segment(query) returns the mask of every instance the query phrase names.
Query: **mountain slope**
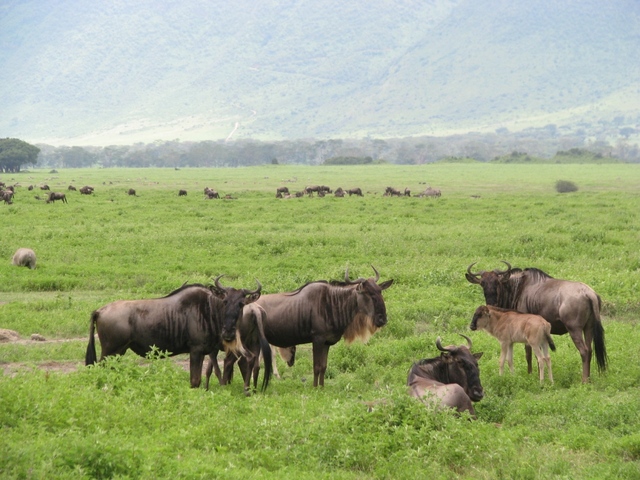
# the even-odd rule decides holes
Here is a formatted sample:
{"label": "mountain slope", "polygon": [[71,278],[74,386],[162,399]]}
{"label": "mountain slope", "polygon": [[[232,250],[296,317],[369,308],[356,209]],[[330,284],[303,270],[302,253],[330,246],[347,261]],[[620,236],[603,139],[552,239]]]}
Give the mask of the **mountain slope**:
{"label": "mountain slope", "polygon": [[196,140],[247,137],[266,139],[419,135],[561,123],[592,122],[616,116],[636,116],[640,98],[640,3],[630,0],[540,1],[529,4],[506,1],[436,0],[429,2],[391,0],[376,2],[301,1],[275,2],[185,0],[181,2],[88,2],[65,0],[54,5],[43,0],[9,1],[0,6],[0,122],[0,135],[53,143],[96,144],[148,142],[158,139]]}

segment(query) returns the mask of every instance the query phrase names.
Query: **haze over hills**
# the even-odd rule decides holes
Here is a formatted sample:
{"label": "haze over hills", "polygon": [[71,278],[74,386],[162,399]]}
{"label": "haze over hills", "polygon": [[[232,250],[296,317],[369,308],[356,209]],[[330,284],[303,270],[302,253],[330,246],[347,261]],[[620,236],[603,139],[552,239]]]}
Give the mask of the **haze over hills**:
{"label": "haze over hills", "polygon": [[637,127],[640,123],[640,3],[636,0],[540,0],[532,3],[503,0],[389,0],[377,2],[239,0],[232,2],[198,0],[89,2],[78,0],[5,0],[0,6],[0,137],[17,137],[30,142],[57,145],[105,145],[174,140],[341,138],[384,138],[540,127],[550,124],[580,129],[604,121]]}

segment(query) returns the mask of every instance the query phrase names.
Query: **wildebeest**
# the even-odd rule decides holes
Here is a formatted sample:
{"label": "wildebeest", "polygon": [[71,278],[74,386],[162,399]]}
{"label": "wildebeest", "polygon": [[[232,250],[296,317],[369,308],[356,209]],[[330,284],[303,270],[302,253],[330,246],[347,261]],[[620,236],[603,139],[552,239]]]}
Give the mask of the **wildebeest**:
{"label": "wildebeest", "polygon": [[329,193],[327,194],[333,193],[330,187],[324,185],[320,185],[318,188],[318,193],[322,192],[325,194]]}
{"label": "wildebeest", "polygon": [[436,198],[441,196],[441,191],[438,189],[433,189],[433,188],[429,186],[424,191],[417,195],[420,197],[426,197],[424,196],[431,197],[436,197]]}
{"label": "wildebeest", "polygon": [[352,195],[363,196],[362,190],[358,187],[356,187],[346,191],[349,195],[350,196]]}
{"label": "wildebeest", "polygon": [[387,187],[383,196],[402,196],[402,193],[398,190],[392,187]]}
{"label": "wildebeest", "polygon": [[1,192],[0,193],[1,197],[4,203],[7,204],[12,204],[13,200],[14,192],[9,190],[5,190]]}
{"label": "wildebeest", "polygon": [[79,189],[79,190],[81,194],[85,195],[89,195],[93,193],[94,192],[94,188],[90,186],[84,186]]}
{"label": "wildebeest", "polygon": [[288,187],[284,186],[282,187],[278,187],[276,191],[276,196],[279,194],[282,196],[277,198],[281,198],[284,194],[288,194],[290,193]]}
{"label": "wildebeest", "polygon": [[75,191],[77,190],[75,186],[71,185],[69,185],[68,188],[69,191]]}
{"label": "wildebeest", "polygon": [[305,192],[304,189],[303,191],[299,191],[295,193],[295,197],[298,198],[300,198],[304,196]]}
{"label": "wildebeest", "polygon": [[218,192],[209,188],[210,187],[205,187],[204,192],[206,198],[209,199],[219,199],[220,197]]}
{"label": "wildebeest", "polygon": [[12,258],[12,264],[16,266],[25,266],[31,269],[36,269],[36,257],[35,253],[32,249],[26,248],[19,248],[14,254]]}
{"label": "wildebeest", "polygon": [[50,190],[50,189],[49,185],[45,184],[43,185],[41,185],[40,188],[42,190]]}
{"label": "wildebeest", "polygon": [[29,185],[28,188],[29,191],[31,191],[35,188],[34,187],[33,185]]}
{"label": "wildebeest", "polygon": [[365,342],[380,328],[387,324],[386,306],[381,292],[390,287],[394,280],[389,280],[378,284],[379,274],[374,267],[375,278],[349,280],[347,270],[344,282],[335,281],[330,283],[325,281],[310,282],[292,292],[263,295],[256,303],[266,311],[266,317],[264,321],[266,337],[269,343],[281,348],[286,348],[301,344],[312,343],[314,378],[314,386],[323,386],[329,348],[343,338],[348,344],[359,338]]}
{"label": "wildebeest", "polygon": [[183,189],[180,189],[178,193],[178,196],[185,196],[187,195],[187,191]]}
{"label": "wildebeest", "polygon": [[467,345],[442,347],[440,336],[436,341],[436,347],[443,353],[438,357],[421,360],[413,364],[408,374],[407,383],[410,395],[426,402],[431,401],[454,409],[458,412],[468,411],[475,419],[475,412],[472,402],[480,401],[484,395],[480,379],[479,367],[477,361],[484,353],[471,353],[472,341],[467,337],[462,335],[467,341]]}
{"label": "wildebeest", "polygon": [[313,186],[309,186],[305,187],[304,192],[310,196],[315,192],[316,193],[319,191],[320,187],[319,185],[311,185]]}
{"label": "wildebeest", "polygon": [[335,196],[341,198],[345,196],[345,191],[341,188],[343,187],[339,187],[335,190],[334,195]]}
{"label": "wildebeest", "polygon": [[53,203],[57,200],[61,200],[64,203],[68,203],[67,199],[65,194],[60,192],[50,192],[46,201],[46,203]]}
{"label": "wildebeest", "polygon": [[204,357],[209,354],[217,354],[218,350],[241,351],[242,346],[237,340],[236,324],[242,315],[244,306],[253,302],[260,296],[261,285],[254,291],[221,286],[218,276],[210,287],[200,284],[186,284],[162,298],[137,300],[121,300],[110,303],[94,311],[91,316],[89,341],[85,359],[86,366],[96,363],[96,356],[94,331],[97,330],[102,349],[100,360],[111,355],[124,354],[129,348],[142,357],[154,346],[173,355],[184,353],[190,353],[190,385],[195,388],[200,385]]}
{"label": "wildebeest", "polygon": [[136,196],[136,192],[135,189],[131,188],[129,188],[127,192],[128,195],[132,196]]}
{"label": "wildebeest", "polygon": [[404,195],[406,196],[410,196],[411,194],[411,192],[409,188],[407,186],[404,191]]}
{"label": "wildebeest", "polygon": [[[592,355],[592,341],[599,371],[606,371],[607,359],[604,331],[600,318],[601,298],[585,283],[556,279],[536,268],[512,268],[509,263],[502,261],[509,267],[503,271],[499,270],[472,272],[473,262],[467,269],[466,278],[470,283],[479,284],[483,290],[486,304],[517,311],[523,313],[533,313],[541,316],[551,324],[551,334],[562,335],[568,332],[573,342],[580,353],[582,361],[582,381],[587,382],[590,376],[590,366]],[[531,373],[531,348],[526,346],[528,370]]]}
{"label": "wildebeest", "polygon": [[499,374],[503,374],[505,358],[512,374],[514,372],[513,363],[513,343],[525,343],[531,347],[537,357],[540,383],[544,381],[544,365],[548,368],[549,379],[553,384],[553,379],[549,347],[553,352],[557,349],[550,335],[551,325],[542,317],[538,315],[521,313],[489,305],[477,307],[470,325],[471,330],[484,330],[501,342],[501,353],[499,363]]}

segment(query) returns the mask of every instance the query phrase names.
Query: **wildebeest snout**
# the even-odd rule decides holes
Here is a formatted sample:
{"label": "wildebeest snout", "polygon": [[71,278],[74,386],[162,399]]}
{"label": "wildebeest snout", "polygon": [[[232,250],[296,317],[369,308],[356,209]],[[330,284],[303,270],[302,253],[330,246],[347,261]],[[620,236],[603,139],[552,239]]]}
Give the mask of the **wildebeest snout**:
{"label": "wildebeest snout", "polygon": [[386,325],[387,323],[387,318],[386,314],[376,314],[374,318],[374,322],[377,327],[382,327]]}
{"label": "wildebeest snout", "polygon": [[469,395],[472,401],[477,402],[481,400],[484,396],[483,388],[481,387],[475,387],[471,390],[470,395]]}
{"label": "wildebeest snout", "polygon": [[233,329],[227,328],[223,328],[221,335],[223,340],[226,342],[231,342],[235,340],[236,338],[236,332],[235,328]]}

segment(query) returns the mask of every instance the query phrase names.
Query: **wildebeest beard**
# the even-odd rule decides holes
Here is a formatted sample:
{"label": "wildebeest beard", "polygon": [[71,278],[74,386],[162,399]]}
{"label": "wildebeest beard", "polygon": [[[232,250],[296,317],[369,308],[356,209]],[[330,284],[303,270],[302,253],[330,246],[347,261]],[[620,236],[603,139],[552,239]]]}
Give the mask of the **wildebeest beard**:
{"label": "wildebeest beard", "polygon": [[241,336],[239,329],[236,329],[236,335],[234,340],[230,341],[223,340],[223,346],[225,353],[232,353],[238,357],[244,356],[247,353],[242,343]]}
{"label": "wildebeest beard", "polygon": [[368,341],[379,328],[375,325],[371,316],[360,313],[357,313],[352,321],[344,332],[343,337],[346,343],[349,344],[359,339],[364,343],[367,343]]}

